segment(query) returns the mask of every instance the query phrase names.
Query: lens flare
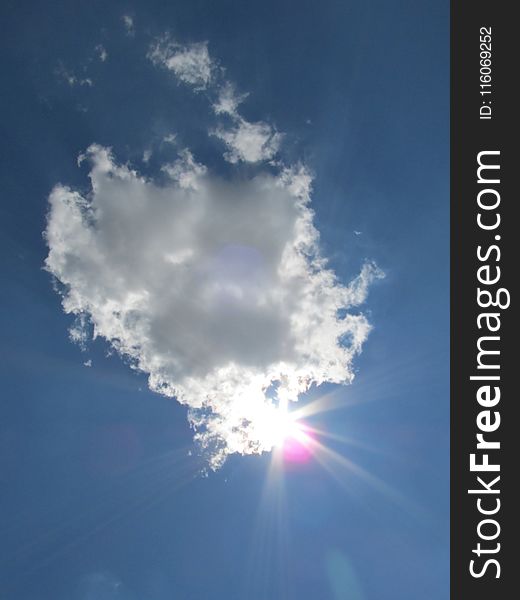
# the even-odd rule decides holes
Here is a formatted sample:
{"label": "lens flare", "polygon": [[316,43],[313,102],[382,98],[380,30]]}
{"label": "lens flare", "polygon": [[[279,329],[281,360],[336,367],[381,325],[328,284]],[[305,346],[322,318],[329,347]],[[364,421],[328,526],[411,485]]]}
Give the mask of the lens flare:
{"label": "lens flare", "polygon": [[286,462],[297,463],[305,463],[312,459],[312,444],[314,440],[312,433],[306,430],[304,424],[299,424],[296,430],[285,438],[282,448],[283,458]]}

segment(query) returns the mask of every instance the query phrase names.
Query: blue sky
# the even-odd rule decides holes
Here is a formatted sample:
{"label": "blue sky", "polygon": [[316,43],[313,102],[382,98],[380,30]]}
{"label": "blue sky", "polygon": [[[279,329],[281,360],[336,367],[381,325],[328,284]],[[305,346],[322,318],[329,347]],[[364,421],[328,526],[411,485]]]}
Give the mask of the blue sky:
{"label": "blue sky", "polygon": [[[19,600],[314,599],[349,600],[448,598],[449,565],[448,218],[448,57],[449,5],[436,2],[298,2],[269,2],[178,2],[6,4],[2,23],[3,57],[1,250],[2,274],[2,400],[0,404],[2,595]],[[62,310],[49,273],[42,269],[49,250],[44,239],[49,193],[59,181],[87,195],[89,166],[76,160],[92,143],[112,148],[115,164],[128,164],[149,178],[159,178],[180,147],[190,147],[197,161],[218,177],[248,181],[260,167],[270,174],[276,167],[224,160],[222,140],[207,134],[216,123],[210,107],[212,88],[197,92],[147,57],[151,43],[166,32],[181,45],[208,42],[209,53],[240,92],[249,94],[240,107],[243,121],[267,124],[284,134],[277,156],[287,164],[305,163],[314,176],[311,204],[322,250],[341,282],[348,284],[367,260],[374,260],[387,277],[372,282],[362,310],[374,328],[350,367],[357,374],[351,386],[326,384],[302,396],[303,404],[328,393],[344,407],[314,416],[312,423],[321,430],[357,441],[347,445],[332,437],[325,443],[371,476],[367,478],[332,463],[330,472],[317,462],[288,466],[266,492],[265,485],[271,455],[230,455],[220,469],[204,478],[183,405],[148,389],[146,376],[135,372],[100,338],[83,350],[69,341],[68,330],[74,320]],[[163,142],[174,131],[178,146]]]}

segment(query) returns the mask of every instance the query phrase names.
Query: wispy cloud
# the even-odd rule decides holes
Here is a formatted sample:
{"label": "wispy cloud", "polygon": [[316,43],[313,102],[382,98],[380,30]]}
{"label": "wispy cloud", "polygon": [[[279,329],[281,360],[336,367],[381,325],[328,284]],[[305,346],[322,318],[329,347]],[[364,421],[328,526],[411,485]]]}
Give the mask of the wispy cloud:
{"label": "wispy cloud", "polygon": [[154,64],[167,68],[182,82],[192,86],[197,91],[207,91],[213,99],[210,104],[216,116],[226,117],[225,122],[220,123],[210,132],[225,144],[227,150],[223,156],[231,163],[245,162],[256,163],[273,159],[279,151],[283,135],[273,126],[266,121],[250,122],[239,113],[239,106],[247,99],[248,93],[238,93],[234,84],[225,78],[225,71],[209,54],[207,42],[195,43],[183,45],[172,40],[170,36],[166,35],[158,39],[151,45],[148,56]]}
{"label": "wispy cloud", "polygon": [[230,115],[234,118],[238,118],[238,107],[247,97],[248,93],[238,94],[233,84],[227,81],[226,81],[218,88],[218,98],[213,104],[213,110],[217,115],[224,114]]}
{"label": "wispy cloud", "polygon": [[95,49],[100,61],[102,62],[106,61],[108,57],[108,53],[105,47],[101,44],[98,44]]}
{"label": "wispy cloud", "polygon": [[65,67],[65,66],[61,61],[55,71],[56,76],[61,80],[65,82],[71,87],[84,86],[93,87],[93,80],[89,77],[83,77],[79,76],[71,70]]}
{"label": "wispy cloud", "polygon": [[134,19],[131,15],[127,14],[124,14],[121,18],[122,21],[126,31],[127,35],[132,36],[135,34],[135,28]]}
{"label": "wispy cloud", "polygon": [[203,42],[186,45],[179,44],[171,40],[168,36],[164,36],[153,44],[149,51],[148,56],[153,63],[164,67],[172,71],[178,79],[185,83],[193,86],[198,90],[206,89],[211,82],[214,65],[209,56],[207,42]]}

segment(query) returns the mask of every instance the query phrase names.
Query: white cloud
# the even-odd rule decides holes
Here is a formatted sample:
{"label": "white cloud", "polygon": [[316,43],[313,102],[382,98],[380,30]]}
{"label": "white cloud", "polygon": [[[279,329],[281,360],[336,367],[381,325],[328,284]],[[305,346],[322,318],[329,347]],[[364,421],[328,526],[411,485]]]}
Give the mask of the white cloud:
{"label": "white cloud", "polygon": [[176,144],[177,142],[177,136],[175,133],[171,133],[166,135],[163,137],[163,142],[169,144]]}
{"label": "white cloud", "polygon": [[133,36],[135,32],[134,20],[132,16],[127,14],[126,14],[121,17],[122,21],[127,33],[127,35]]}
{"label": "white cloud", "polygon": [[217,115],[222,114],[227,114],[233,117],[238,117],[238,113],[237,110],[239,105],[247,98],[248,94],[237,94],[237,93],[233,84],[226,81],[220,88],[218,92],[218,99],[212,105],[214,111]]}
{"label": "white cloud", "polygon": [[172,71],[178,79],[185,83],[193,86],[198,90],[205,89],[210,83],[214,66],[208,52],[207,42],[203,42],[184,45],[174,42],[167,36],[156,41],[151,47],[148,54],[148,58],[156,65],[160,65]]}
{"label": "white cloud", "polygon": [[200,164],[195,161],[191,152],[187,149],[184,149],[179,152],[179,159],[173,163],[164,165],[161,169],[167,173],[171,180],[179,185],[180,188],[185,189],[198,190],[201,177],[205,174],[207,170],[205,166]]}
{"label": "white cloud", "polygon": [[227,116],[227,122],[220,124],[210,133],[224,142],[227,149],[223,157],[231,163],[246,162],[254,163],[273,159],[278,153],[283,136],[275,127],[263,121],[251,122],[242,117],[238,110],[239,105],[247,98],[248,93],[238,94],[233,83],[222,78],[223,71],[209,55],[207,42],[182,45],[175,42],[168,36],[164,36],[153,43],[148,53],[148,57],[153,63],[168,68],[181,81],[192,86],[196,91],[207,90],[217,97],[212,103],[213,112],[218,116]]}
{"label": "white cloud", "polygon": [[[273,448],[272,417],[278,403],[294,401],[313,384],[349,382],[353,378],[352,363],[371,329],[364,315],[347,311],[365,302],[370,282],[383,274],[369,262],[348,286],[340,283],[321,255],[310,203],[312,176],[304,165],[285,166],[275,159],[284,135],[266,121],[248,122],[238,111],[247,94],[239,94],[208,54],[207,43],[181,45],[164,36],[153,44],[148,55],[152,62],[169,70],[181,81],[206,94],[219,124],[209,132],[226,144],[225,158],[231,163],[257,163],[256,175],[222,178],[196,160],[189,148],[179,150],[177,160],[162,165],[162,182],[147,179],[131,168],[117,163],[110,149],[93,144],[77,162],[90,161],[91,192],[86,195],[60,184],[50,194],[46,237],[49,248],[46,267],[62,285],[64,312],[77,316],[69,336],[84,348],[90,336],[106,338],[112,348],[131,361],[132,366],[148,374],[150,389],[184,403],[197,440],[208,451],[211,465],[216,469],[230,453],[257,453]],[[162,141],[177,145],[175,134],[168,134]],[[145,163],[151,159],[150,148],[142,155]],[[261,162],[270,160],[270,170],[262,169]]]}
{"label": "white cloud", "polygon": [[149,163],[150,160],[152,156],[153,152],[151,148],[147,148],[143,151],[142,160],[145,164]]}
{"label": "white cloud", "polygon": [[231,126],[221,126],[214,130],[212,134],[223,141],[228,149],[224,156],[230,163],[245,162],[257,162],[271,160],[277,154],[283,136],[267,123],[263,122],[252,123],[245,120],[238,116],[235,123]]}
{"label": "white cloud", "polygon": [[[64,312],[77,316],[73,337],[83,344],[88,326],[148,376],[151,390],[176,398],[189,407],[189,419],[199,442],[210,452],[212,467],[218,467],[230,452],[253,453],[271,449],[270,416],[276,402],[294,400],[313,383],[350,381],[353,376],[352,361],[371,329],[365,317],[342,310],[364,302],[369,282],[382,274],[369,263],[349,286],[341,285],[319,254],[318,237],[309,205],[311,176],[302,166],[283,170],[277,175],[262,172],[249,179],[222,179],[197,162],[188,150],[181,151],[178,162],[163,167],[170,177],[163,186],[116,162],[109,149],[93,144],[81,159],[90,161],[91,192],[86,196],[61,184],[52,189],[46,235],[49,251],[45,267],[62,283]],[[277,400],[270,398],[275,387]]]}
{"label": "white cloud", "polygon": [[98,44],[95,49],[101,62],[105,62],[106,61],[108,57],[108,53],[104,46],[102,44]]}

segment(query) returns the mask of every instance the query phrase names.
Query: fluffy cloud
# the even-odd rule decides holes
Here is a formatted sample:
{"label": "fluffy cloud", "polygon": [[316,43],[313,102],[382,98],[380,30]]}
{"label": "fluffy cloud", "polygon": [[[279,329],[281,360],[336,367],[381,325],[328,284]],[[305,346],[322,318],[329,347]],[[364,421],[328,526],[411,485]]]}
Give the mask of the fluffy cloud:
{"label": "fluffy cloud", "polygon": [[198,90],[205,89],[209,84],[212,78],[213,64],[208,52],[207,42],[203,42],[186,45],[181,45],[170,40],[169,37],[163,37],[152,45],[148,54],[149,59],[155,64],[162,66],[172,71],[178,79],[185,83],[192,85]]}
{"label": "fluffy cloud", "polygon": [[[153,44],[147,56],[197,91],[204,89],[218,125],[207,132],[225,142],[227,161],[257,163],[255,174],[223,177],[201,164],[187,147],[179,150],[177,160],[162,165],[162,177],[153,181],[117,161],[110,149],[93,143],[78,162],[89,161],[91,189],[86,195],[59,183],[51,192],[45,237],[50,251],[44,265],[59,283],[64,311],[76,317],[70,331],[71,340],[84,347],[91,337],[102,337],[135,368],[148,374],[151,390],[174,398],[188,407],[188,418],[198,442],[207,453],[212,467],[218,468],[230,453],[257,453],[270,450],[276,442],[273,422],[279,406],[295,400],[313,384],[349,382],[353,376],[352,363],[371,329],[363,313],[348,310],[365,302],[370,282],[383,274],[370,262],[349,285],[341,284],[320,254],[319,239],[310,205],[312,176],[302,164],[285,167],[271,161],[279,151],[283,135],[266,122],[248,122],[238,111],[247,94],[239,94],[209,55],[206,42],[181,46],[166,36]],[[162,141],[178,145],[174,133]],[[263,169],[261,162],[271,160],[270,169]],[[150,149],[142,156],[145,164],[150,157]]]}
{"label": "fluffy cloud", "polygon": [[311,177],[303,167],[282,170],[278,175],[263,172],[248,180],[222,179],[198,163],[187,149],[181,152],[177,162],[164,167],[169,180],[161,185],[116,162],[109,149],[93,144],[81,159],[90,161],[91,192],[87,195],[58,184],[51,192],[46,237],[49,248],[46,267],[63,286],[63,310],[78,317],[70,335],[83,344],[87,325],[93,328],[93,335],[103,337],[136,368],[149,374],[149,388],[189,406],[189,420],[201,445],[209,451],[212,467],[218,467],[229,453],[254,453],[272,449],[270,419],[278,402],[293,401],[313,383],[351,381],[353,356],[358,353],[371,327],[364,316],[343,311],[364,301],[370,281],[381,274],[375,266],[366,263],[360,275],[348,286],[341,285],[319,254],[318,237],[309,205]]}
{"label": "fluffy cloud", "polygon": [[230,127],[219,127],[212,132],[214,136],[222,140],[225,144],[228,150],[223,156],[231,163],[236,163],[241,161],[254,163],[269,160],[275,157],[279,149],[282,138],[282,134],[279,133],[268,124],[264,122],[251,123],[237,116],[236,122]]}

